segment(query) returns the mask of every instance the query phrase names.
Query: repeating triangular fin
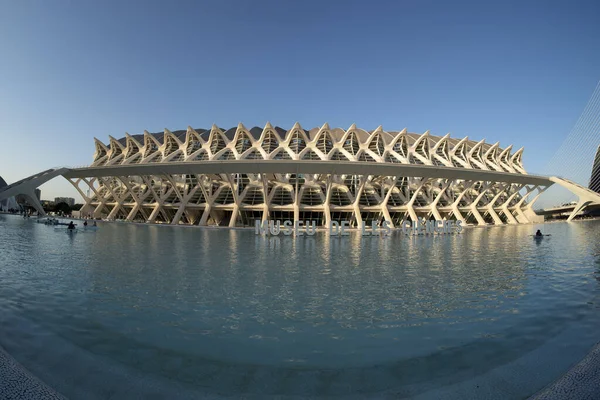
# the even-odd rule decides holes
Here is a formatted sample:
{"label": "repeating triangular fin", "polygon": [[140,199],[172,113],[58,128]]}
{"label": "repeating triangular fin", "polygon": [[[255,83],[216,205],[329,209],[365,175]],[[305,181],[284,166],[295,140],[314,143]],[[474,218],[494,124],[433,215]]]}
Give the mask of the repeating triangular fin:
{"label": "repeating triangular fin", "polygon": [[500,158],[502,162],[505,158],[506,160],[508,155],[509,155],[513,145],[512,144],[507,147],[501,152],[499,158],[500,156]]}
{"label": "repeating triangular fin", "polygon": [[99,145],[103,147],[107,150],[108,150],[108,147],[101,141],[95,137],[94,138],[95,144]]}

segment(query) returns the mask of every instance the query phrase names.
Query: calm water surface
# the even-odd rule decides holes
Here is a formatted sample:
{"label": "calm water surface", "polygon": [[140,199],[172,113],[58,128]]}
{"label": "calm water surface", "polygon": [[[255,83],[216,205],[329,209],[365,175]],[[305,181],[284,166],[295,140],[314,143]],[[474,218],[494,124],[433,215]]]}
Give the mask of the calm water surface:
{"label": "calm water surface", "polygon": [[[178,382],[187,387],[221,394],[290,395],[310,396],[379,393],[421,383],[445,385],[483,373],[510,362],[535,349],[574,324],[585,324],[599,332],[600,280],[600,221],[546,224],[540,228],[553,236],[537,242],[530,237],[537,226],[515,226],[466,229],[461,235],[409,237],[396,232],[388,238],[330,237],[324,234],[302,238],[256,236],[253,231],[196,229],[104,223],[97,232],[79,232],[73,236],[16,216],[0,216],[0,313],[22,317],[90,354],[147,375]],[[329,384],[318,384],[328,372]],[[577,361],[564,359],[564,368]],[[21,332],[25,335],[36,335],[40,332]]]}

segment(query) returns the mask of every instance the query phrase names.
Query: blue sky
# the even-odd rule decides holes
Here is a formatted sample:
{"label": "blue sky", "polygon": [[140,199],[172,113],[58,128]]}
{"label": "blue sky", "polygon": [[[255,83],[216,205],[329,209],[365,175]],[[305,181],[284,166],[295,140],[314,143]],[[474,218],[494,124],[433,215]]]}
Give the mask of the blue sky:
{"label": "blue sky", "polygon": [[[528,171],[544,173],[550,156],[554,155],[579,117],[600,78],[600,23],[600,3],[596,1],[491,2],[375,1],[204,1],[4,1],[0,1],[0,174],[9,183],[49,167],[88,165],[94,151],[93,136],[108,143],[108,135],[121,137],[126,133],[208,127],[213,123],[227,128],[241,122],[250,127],[270,122],[287,128],[297,121],[306,129],[324,124],[346,128],[353,123],[367,130],[383,125],[384,129],[445,134],[525,147],[524,162]],[[77,193],[60,177],[42,187],[42,198]]]}

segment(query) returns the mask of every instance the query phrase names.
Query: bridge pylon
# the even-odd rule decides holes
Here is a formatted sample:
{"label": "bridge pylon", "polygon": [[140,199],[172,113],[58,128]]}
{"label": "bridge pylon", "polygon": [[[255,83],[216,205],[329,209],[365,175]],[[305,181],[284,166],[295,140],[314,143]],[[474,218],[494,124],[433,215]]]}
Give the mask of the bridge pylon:
{"label": "bridge pylon", "polygon": [[553,182],[565,188],[577,196],[578,196],[578,202],[574,209],[570,215],[567,220],[569,222],[573,220],[577,214],[590,205],[596,204],[600,204],[600,194],[593,191],[567,179],[558,177],[550,177],[549,179]]}

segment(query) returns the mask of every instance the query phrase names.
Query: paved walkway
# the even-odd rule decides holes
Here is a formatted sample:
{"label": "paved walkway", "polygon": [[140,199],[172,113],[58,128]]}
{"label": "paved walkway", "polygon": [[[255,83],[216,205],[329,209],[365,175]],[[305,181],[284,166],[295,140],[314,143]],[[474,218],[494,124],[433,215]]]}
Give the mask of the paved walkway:
{"label": "paved walkway", "polygon": [[[565,399],[588,400],[600,399],[600,342],[590,352],[584,359],[556,381],[530,398],[530,400],[561,400]],[[30,373],[7,353],[4,349],[0,346],[0,394],[3,399],[27,400],[32,399],[66,400],[66,398],[55,391]]]}
{"label": "paved walkway", "polygon": [[15,360],[0,346],[0,397],[6,400],[11,399],[27,400],[50,399],[62,400],[66,398],[59,394],[30,373]]}
{"label": "paved walkway", "polygon": [[555,382],[532,397],[531,400],[570,399],[587,400],[600,399],[600,344],[597,344],[585,358]]}

